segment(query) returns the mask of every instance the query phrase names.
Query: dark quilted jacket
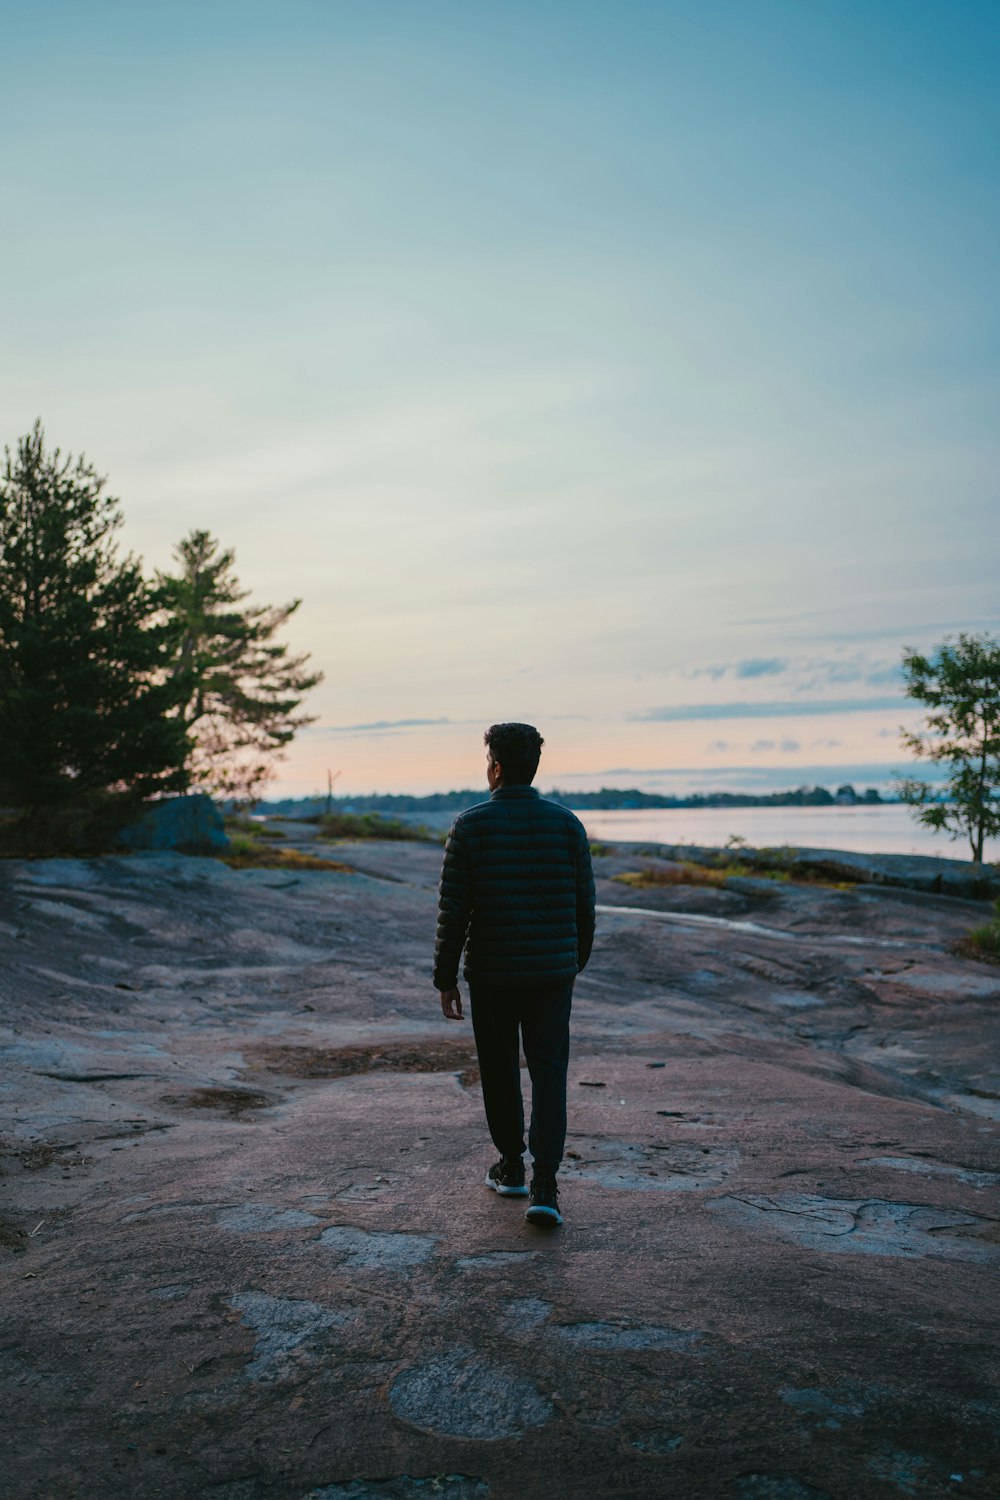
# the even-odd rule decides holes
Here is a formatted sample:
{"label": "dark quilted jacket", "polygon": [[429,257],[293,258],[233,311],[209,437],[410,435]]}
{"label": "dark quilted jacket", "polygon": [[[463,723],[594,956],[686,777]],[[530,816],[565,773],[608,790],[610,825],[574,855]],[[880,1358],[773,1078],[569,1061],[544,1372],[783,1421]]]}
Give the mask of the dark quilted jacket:
{"label": "dark quilted jacket", "polygon": [[582,824],[571,811],[543,798],[529,785],[497,788],[488,800],[469,809],[457,817],[448,836],[441,877],[434,974],[434,986],[444,992],[457,983],[459,961],[465,948],[464,976],[469,979],[493,975],[556,979],[574,976],[587,963],[593,943],[595,920],[595,890],[588,838]]}

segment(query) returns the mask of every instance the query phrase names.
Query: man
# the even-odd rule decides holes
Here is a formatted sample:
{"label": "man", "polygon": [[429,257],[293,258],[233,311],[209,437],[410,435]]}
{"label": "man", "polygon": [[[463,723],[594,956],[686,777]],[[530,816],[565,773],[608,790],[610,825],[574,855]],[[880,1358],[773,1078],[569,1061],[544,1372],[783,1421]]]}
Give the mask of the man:
{"label": "man", "polygon": [[589,842],[582,824],[571,811],[541,797],[532,786],[544,741],[533,725],[507,723],[492,726],[485,734],[490,799],[458,815],[448,837],[441,876],[434,976],[445,1018],[459,1020],[463,1015],[457,972],[463,949],[486,1117],[491,1136],[502,1157],[488,1171],[485,1184],[503,1196],[525,1196],[524,1115],[519,1066],[519,1030],[533,1087],[528,1143],[534,1164],[526,1219],[546,1227],[561,1224],[556,1176],[562,1159],[566,1130],[566,1081],[569,1051],[569,1024],[574,979],[588,961],[594,939],[595,893]]}

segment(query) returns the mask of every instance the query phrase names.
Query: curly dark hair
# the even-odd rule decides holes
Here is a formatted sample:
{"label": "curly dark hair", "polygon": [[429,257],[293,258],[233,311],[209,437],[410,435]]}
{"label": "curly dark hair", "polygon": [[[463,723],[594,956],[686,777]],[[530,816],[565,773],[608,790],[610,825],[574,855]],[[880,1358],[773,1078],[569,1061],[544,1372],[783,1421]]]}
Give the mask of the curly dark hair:
{"label": "curly dark hair", "polygon": [[508,784],[530,784],[536,772],[544,740],[535,727],[525,723],[512,722],[492,725],[484,734],[484,743],[491,752],[495,761],[499,762],[503,769],[504,782]]}

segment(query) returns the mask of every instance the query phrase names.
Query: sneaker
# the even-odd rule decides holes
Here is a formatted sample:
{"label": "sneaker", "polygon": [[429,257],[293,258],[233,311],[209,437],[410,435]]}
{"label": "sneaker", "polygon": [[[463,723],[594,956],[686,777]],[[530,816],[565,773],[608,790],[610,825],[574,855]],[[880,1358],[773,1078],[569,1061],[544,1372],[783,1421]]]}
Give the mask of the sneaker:
{"label": "sneaker", "polygon": [[541,1173],[536,1170],[532,1179],[529,1205],[525,1214],[525,1218],[544,1227],[553,1227],[564,1222],[558,1208],[558,1193],[555,1173]]}
{"label": "sneaker", "polygon": [[523,1162],[520,1157],[503,1157],[488,1169],[484,1184],[495,1190],[498,1194],[506,1196],[526,1196],[528,1192],[525,1182],[525,1174]]}

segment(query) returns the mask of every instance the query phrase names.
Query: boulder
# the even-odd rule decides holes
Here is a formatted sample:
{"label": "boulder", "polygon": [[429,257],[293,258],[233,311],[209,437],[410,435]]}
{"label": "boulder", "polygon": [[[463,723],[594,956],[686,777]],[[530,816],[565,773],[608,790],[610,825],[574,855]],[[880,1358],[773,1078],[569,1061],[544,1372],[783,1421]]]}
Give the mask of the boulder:
{"label": "boulder", "polygon": [[174,850],[187,853],[210,854],[226,851],[231,847],[221,814],[208,794],[197,793],[154,802],[139,819],[118,832],[118,842],[130,850]]}

